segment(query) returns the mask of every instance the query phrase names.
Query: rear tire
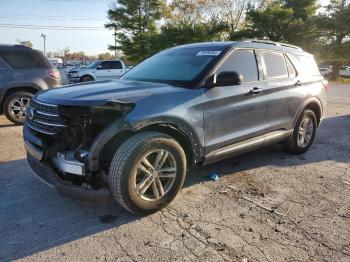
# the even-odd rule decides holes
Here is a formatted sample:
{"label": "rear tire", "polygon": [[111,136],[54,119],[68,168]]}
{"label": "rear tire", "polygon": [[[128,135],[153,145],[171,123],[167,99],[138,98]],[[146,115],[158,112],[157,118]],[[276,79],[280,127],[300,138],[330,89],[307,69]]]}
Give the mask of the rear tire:
{"label": "rear tire", "polygon": [[4,104],[3,110],[5,115],[9,120],[15,124],[23,124],[25,120],[25,118],[26,110],[29,105],[30,101],[34,95],[33,93],[23,91],[19,91],[8,96],[5,101]]}
{"label": "rear tire", "polygon": [[186,173],[186,157],[184,152],[178,142],[168,135],[156,132],[142,132],[126,140],[116,151],[111,163],[109,173],[109,186],[112,194],[118,203],[131,212],[141,215],[153,213],[167,206],[176,196],[179,191],[182,187]]}
{"label": "rear tire", "polygon": [[287,151],[293,154],[302,154],[306,152],[311,146],[315,137],[317,125],[317,120],[314,112],[311,110],[305,109],[299,117],[294,128],[293,134],[285,144],[285,147]]}

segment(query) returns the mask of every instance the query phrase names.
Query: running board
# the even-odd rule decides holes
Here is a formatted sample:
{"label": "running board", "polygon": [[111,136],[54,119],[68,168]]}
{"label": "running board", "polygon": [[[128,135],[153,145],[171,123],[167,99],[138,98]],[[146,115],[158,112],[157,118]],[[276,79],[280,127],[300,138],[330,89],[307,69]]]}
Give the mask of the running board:
{"label": "running board", "polygon": [[240,142],[220,148],[211,152],[206,156],[204,161],[204,165],[209,164],[222,159],[242,153],[256,149],[268,144],[280,141],[288,137],[294,132],[293,128],[292,130],[283,130],[275,131],[259,136]]}

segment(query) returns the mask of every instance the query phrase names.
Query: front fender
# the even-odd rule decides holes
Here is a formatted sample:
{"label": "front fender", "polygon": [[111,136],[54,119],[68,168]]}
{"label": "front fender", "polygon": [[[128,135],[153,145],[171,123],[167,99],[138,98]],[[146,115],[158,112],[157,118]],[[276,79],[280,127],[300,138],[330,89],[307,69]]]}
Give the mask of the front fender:
{"label": "front fender", "polygon": [[117,135],[123,132],[127,131],[134,132],[138,132],[151,126],[170,126],[185,135],[191,144],[194,158],[195,158],[195,162],[199,162],[204,155],[204,150],[197,135],[191,127],[191,126],[181,119],[166,117],[149,118],[135,123],[129,119],[124,117],[107,126],[95,139],[92,144],[90,148],[88,156],[89,168],[90,171],[97,171],[100,167],[100,161],[99,157],[104,147]]}

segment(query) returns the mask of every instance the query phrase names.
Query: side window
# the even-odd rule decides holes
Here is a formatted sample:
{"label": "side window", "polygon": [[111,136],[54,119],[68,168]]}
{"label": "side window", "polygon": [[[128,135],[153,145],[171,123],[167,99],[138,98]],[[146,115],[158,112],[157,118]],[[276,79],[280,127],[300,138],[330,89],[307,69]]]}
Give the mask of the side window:
{"label": "side window", "polygon": [[99,70],[104,70],[109,69],[109,62],[107,61],[103,62],[101,62],[98,67],[99,67]]}
{"label": "side window", "polygon": [[38,68],[49,68],[50,64],[44,56],[44,55],[38,52],[30,51],[32,52],[24,51],[2,51],[0,54],[3,59],[7,63],[12,67],[17,69]]}
{"label": "side window", "polygon": [[296,71],[292,63],[288,57],[287,55],[285,58],[286,59],[287,67],[290,79],[291,78],[292,78],[296,77],[297,73],[296,75]]}
{"label": "side window", "polygon": [[256,59],[255,54],[253,50],[238,49],[238,50],[233,51],[233,52],[224,62],[217,71],[217,75],[218,74],[225,71],[235,71],[243,76],[243,82],[257,81],[258,79],[258,72]]}
{"label": "side window", "polygon": [[110,69],[121,69],[123,68],[121,62],[119,61],[111,61],[109,62],[110,64]]}
{"label": "side window", "polygon": [[308,75],[315,76],[319,76],[320,74],[318,67],[313,57],[314,56],[308,55],[304,55],[302,56],[298,56],[299,61],[303,68],[304,72]]}
{"label": "side window", "polygon": [[7,69],[8,67],[5,63],[1,58],[0,56],[0,69]]}
{"label": "side window", "polygon": [[281,78],[286,78],[288,77],[288,73],[285,60],[283,54],[278,52],[264,51],[263,54],[263,59],[265,64],[266,72],[266,76],[268,79]]}

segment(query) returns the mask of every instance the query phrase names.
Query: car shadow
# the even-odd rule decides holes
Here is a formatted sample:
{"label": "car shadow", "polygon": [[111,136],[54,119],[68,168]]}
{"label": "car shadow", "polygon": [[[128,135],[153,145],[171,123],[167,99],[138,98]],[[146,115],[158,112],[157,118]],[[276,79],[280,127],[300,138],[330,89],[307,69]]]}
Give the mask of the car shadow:
{"label": "car shadow", "polygon": [[[61,196],[37,180],[29,170],[25,159],[0,163],[0,178],[2,182],[0,193],[0,260],[13,260],[21,258],[71,242],[101,232],[142,219],[143,218],[128,213],[111,199],[104,203],[88,203],[70,199]],[[225,160],[189,172],[184,187],[189,188],[193,185],[207,181],[208,173],[214,171],[221,177],[230,175],[234,177],[236,173],[264,166],[276,166],[280,167],[295,166],[308,163],[316,163],[330,160],[345,163],[350,163],[348,143],[350,126],[350,115],[337,117],[327,118],[318,131],[315,143],[307,154],[296,156],[284,152],[281,145],[273,145],[266,148]]]}
{"label": "car shadow", "polygon": [[0,128],[11,127],[16,126],[18,125],[11,123],[6,124],[8,123],[4,124],[0,124]]}

